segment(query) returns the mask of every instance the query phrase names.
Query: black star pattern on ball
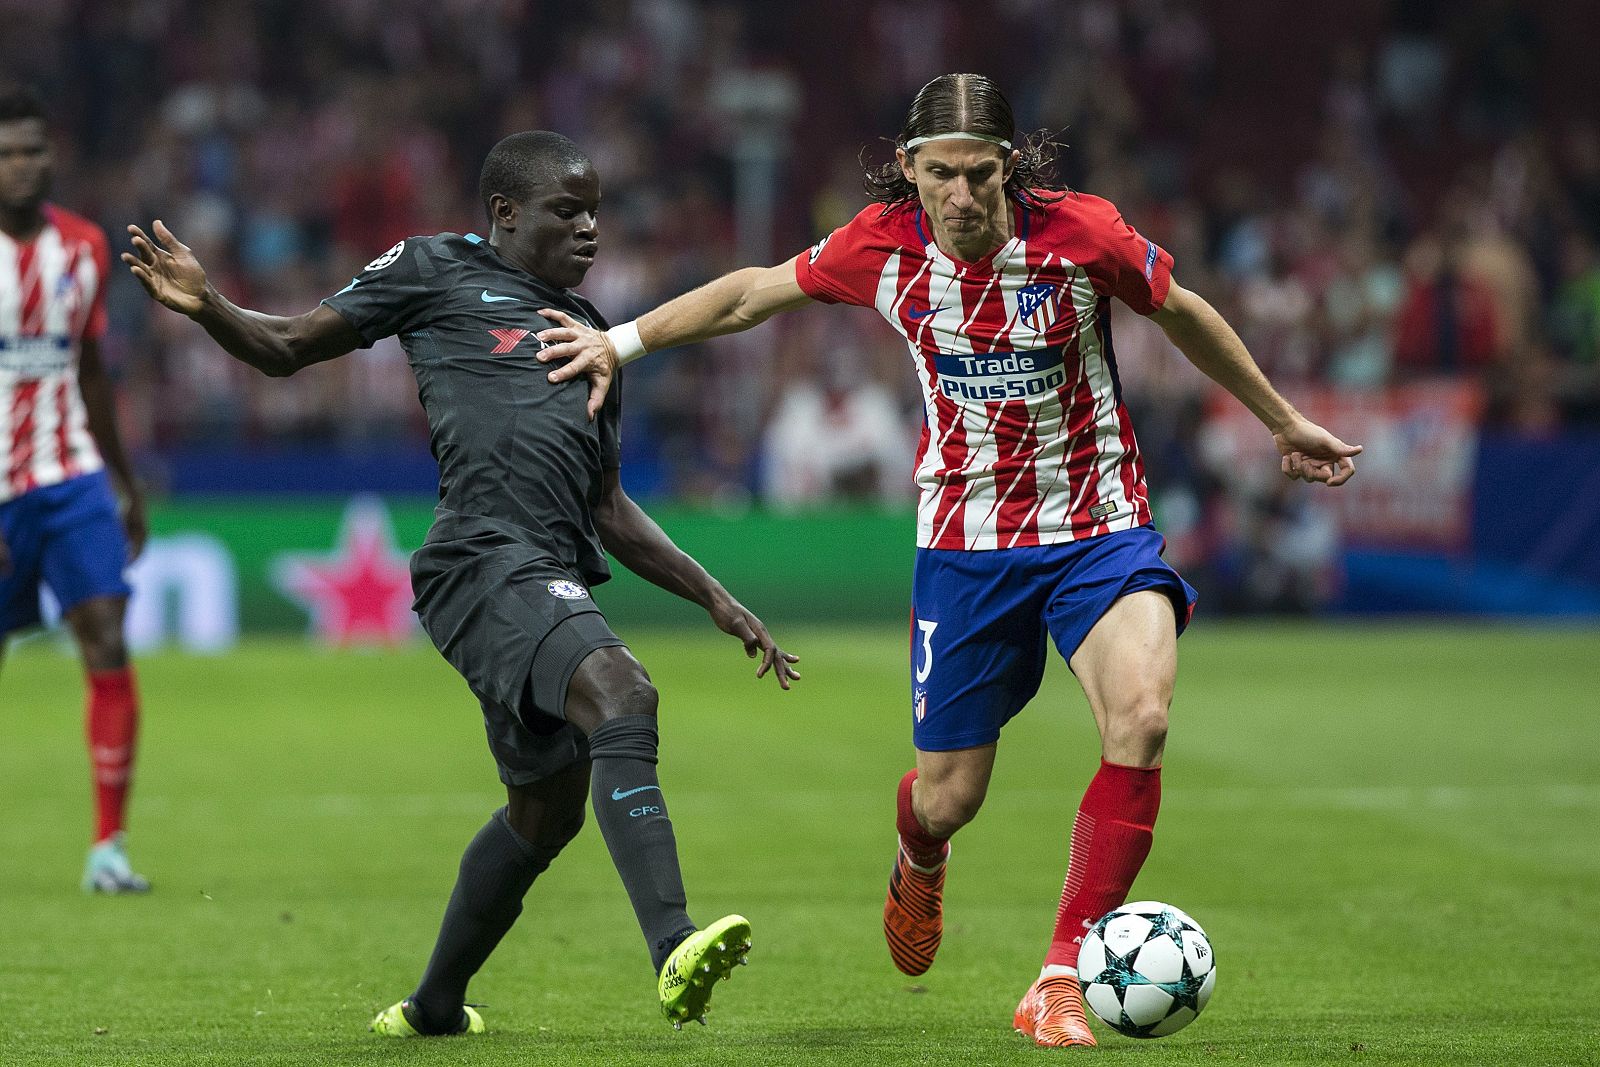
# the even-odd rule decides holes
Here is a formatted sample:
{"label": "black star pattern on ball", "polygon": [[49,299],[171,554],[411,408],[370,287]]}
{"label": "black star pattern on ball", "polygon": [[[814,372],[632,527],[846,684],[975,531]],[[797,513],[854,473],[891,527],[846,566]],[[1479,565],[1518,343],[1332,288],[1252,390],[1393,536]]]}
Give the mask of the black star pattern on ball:
{"label": "black star pattern on ball", "polygon": [[1169,909],[1162,909],[1158,914],[1145,916],[1153,925],[1147,940],[1164,934],[1170,937],[1182,952],[1185,947],[1185,935],[1194,930],[1177,913]]}

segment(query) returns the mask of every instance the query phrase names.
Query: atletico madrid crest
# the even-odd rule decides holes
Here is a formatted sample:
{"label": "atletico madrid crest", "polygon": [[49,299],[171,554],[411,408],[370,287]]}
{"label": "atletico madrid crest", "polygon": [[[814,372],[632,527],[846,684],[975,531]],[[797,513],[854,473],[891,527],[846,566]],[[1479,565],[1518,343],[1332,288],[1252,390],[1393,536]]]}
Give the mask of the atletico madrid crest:
{"label": "atletico madrid crest", "polygon": [[1060,286],[1054,283],[1038,283],[1022,287],[1017,294],[1018,317],[1022,324],[1041,333],[1046,332],[1055,322],[1058,315]]}

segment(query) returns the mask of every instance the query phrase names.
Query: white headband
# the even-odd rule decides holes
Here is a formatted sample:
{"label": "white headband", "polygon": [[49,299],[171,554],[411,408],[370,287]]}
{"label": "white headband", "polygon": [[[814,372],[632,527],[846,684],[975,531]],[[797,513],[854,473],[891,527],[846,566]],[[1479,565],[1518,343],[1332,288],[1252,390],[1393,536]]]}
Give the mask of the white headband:
{"label": "white headband", "polygon": [[914,137],[905,143],[904,149],[909,151],[931,141],[946,139],[960,139],[981,141],[997,145],[1008,151],[1012,148],[1011,141],[988,135],[964,132],[949,132],[925,136]]}

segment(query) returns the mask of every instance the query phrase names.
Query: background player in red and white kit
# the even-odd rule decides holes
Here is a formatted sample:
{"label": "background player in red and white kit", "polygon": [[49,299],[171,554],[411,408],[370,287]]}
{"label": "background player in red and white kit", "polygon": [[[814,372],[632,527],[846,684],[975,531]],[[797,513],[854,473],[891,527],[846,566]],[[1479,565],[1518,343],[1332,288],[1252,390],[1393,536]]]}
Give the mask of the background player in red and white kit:
{"label": "background player in red and white kit", "polygon": [[1048,632],[1082,686],[1102,737],[1102,760],[1071,827],[1065,885],[1045,965],[1017,1008],[1013,1025],[1043,1046],[1093,1045],[1074,968],[1084,929],[1123,900],[1150,849],[1176,664],[1176,638],[1187,622],[1196,594],[1161,558],[1139,452],[1121,396],[1110,329],[1110,298],[1156,320],[1185,356],[1249,407],[1274,435],[1287,476],[1339,486],[1353,474],[1353,447],[1303,417],[1270,386],[1238,338],[1207,302],[1173,282],[1169,254],[1133,230],[1110,202],[1062,189],[1050,179],[1049,140],[1043,134],[1018,142],[1010,106],[988,78],[962,74],[938,77],[918,92],[898,141],[895,163],[867,175],[875,203],[807,252],[774,268],[740,270],[603,334],[554,315],[561,327],[542,332],[544,361],[573,357],[552,379],[589,373],[594,407],[616,365],[646,352],[749,328],[776,313],[817,301],[873,307],[904,337],[923,388],[926,420],[915,471],[921,493],[911,635],[912,703],[916,766],[899,784],[897,815],[900,844],[885,906],[885,931],[895,964],[910,975],[930,967],[942,935],[942,895],[950,837],[975,816],[986,794],[1001,728],[1038,691]]}
{"label": "background player in red and white kit", "polygon": [[[97,826],[83,877],[85,890],[114,893],[146,891],[149,883],[131,870],[123,845],[123,826],[137,731],[138,700],[123,635],[124,611],[130,590],[122,571],[142,546],[145,530],[142,504],[117,433],[110,386],[100,361],[99,342],[106,329],[105,289],[110,264],[105,232],[89,221],[46,202],[53,163],[44,110],[38,98],[25,90],[0,90],[0,653],[8,634],[39,622],[40,583],[51,589],[80,647],[88,681],[87,735],[94,776]],[[121,518],[107,473],[108,465],[127,503]]]}

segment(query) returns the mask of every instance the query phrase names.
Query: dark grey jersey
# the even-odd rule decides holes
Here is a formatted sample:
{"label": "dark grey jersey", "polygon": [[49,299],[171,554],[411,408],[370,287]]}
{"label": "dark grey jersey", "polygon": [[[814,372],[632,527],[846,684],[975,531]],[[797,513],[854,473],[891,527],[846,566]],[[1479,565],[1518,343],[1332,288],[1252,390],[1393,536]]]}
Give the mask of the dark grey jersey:
{"label": "dark grey jersey", "polygon": [[440,500],[428,544],[469,542],[487,552],[513,541],[534,548],[580,574],[590,586],[607,580],[611,574],[592,522],[604,471],[619,467],[619,384],[613,386],[596,421],[587,419],[588,381],[583,378],[553,386],[545,377],[551,368],[534,358],[542,346],[533,334],[554,324],[536,312],[552,307],[603,330],[607,324],[591,304],[571,291],[554,288],[506,262],[481,237],[444,234],[406,239],[372,261],[348,287],[323,301],[354,326],[365,347],[396,333],[409,358],[429,424],[432,451],[440,469]]}

